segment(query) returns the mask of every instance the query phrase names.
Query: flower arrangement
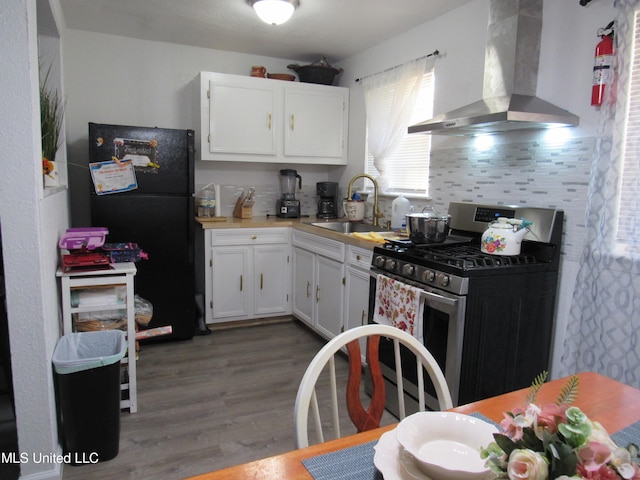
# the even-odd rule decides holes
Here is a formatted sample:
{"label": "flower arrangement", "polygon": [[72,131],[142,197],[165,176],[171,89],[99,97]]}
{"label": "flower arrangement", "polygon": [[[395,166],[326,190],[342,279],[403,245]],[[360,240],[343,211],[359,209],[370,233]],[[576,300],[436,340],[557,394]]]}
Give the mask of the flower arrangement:
{"label": "flower arrangement", "polygon": [[619,479],[640,480],[640,462],[637,445],[631,444],[625,448],[618,447],[599,423],[591,420],[577,407],[571,406],[577,396],[579,382],[577,377],[570,377],[557,398],[556,403],[542,407],[535,404],[536,394],[546,379],[548,374],[544,371],[533,382],[526,398],[527,407],[506,412],[500,425],[504,433],[494,434],[495,441],[481,449],[481,456],[486,459],[487,466],[496,474],[496,478],[507,478],[511,480],[582,479],[609,480]]}

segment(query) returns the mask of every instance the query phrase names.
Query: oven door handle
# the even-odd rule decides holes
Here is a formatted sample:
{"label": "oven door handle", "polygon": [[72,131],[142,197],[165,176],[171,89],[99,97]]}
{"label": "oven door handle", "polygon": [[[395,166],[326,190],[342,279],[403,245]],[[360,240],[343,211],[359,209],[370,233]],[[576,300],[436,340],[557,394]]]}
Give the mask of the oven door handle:
{"label": "oven door handle", "polygon": [[430,297],[439,302],[449,306],[454,306],[458,303],[458,299],[453,299],[439,295],[435,293],[423,290],[421,294],[428,298]]}
{"label": "oven door handle", "polygon": [[[454,307],[458,304],[458,299],[446,297],[423,289],[421,288],[422,295],[426,298],[430,298],[443,304]],[[371,278],[376,279],[378,274],[377,272],[370,270],[369,272]]]}

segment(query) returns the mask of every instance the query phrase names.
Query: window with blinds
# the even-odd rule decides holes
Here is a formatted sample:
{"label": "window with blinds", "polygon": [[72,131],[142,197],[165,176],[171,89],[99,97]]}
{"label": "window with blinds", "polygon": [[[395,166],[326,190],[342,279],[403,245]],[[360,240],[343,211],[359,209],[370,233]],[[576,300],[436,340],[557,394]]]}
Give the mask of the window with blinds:
{"label": "window with blinds", "polygon": [[627,113],[624,151],[616,238],[616,243],[626,251],[638,253],[640,238],[640,213],[638,209],[638,195],[640,195],[640,11],[636,11],[634,22],[634,38],[631,65],[631,73],[629,91],[629,101]]}
{"label": "window with blinds", "polygon": [[[388,159],[389,191],[399,193],[405,193],[428,194],[429,158],[431,139],[431,135],[413,134],[414,135],[405,134],[397,149]],[[434,85],[433,72],[429,72],[423,75],[414,112],[410,122],[412,124],[431,118],[433,113],[433,103]],[[364,171],[376,178],[379,174],[373,163],[373,156],[367,151],[367,159]],[[390,100],[384,103],[391,109],[391,100],[394,86],[385,86],[385,97]]]}

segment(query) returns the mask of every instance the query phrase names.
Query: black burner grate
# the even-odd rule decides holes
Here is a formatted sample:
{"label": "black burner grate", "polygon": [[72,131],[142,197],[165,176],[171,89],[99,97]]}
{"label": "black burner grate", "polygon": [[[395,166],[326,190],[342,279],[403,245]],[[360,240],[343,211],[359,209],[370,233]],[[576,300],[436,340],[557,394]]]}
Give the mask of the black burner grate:
{"label": "black burner grate", "polygon": [[512,256],[505,256],[489,255],[481,252],[479,248],[474,246],[444,246],[446,247],[435,249],[426,247],[415,247],[415,254],[420,257],[433,262],[450,265],[466,270],[516,265],[533,264],[537,262],[534,256],[524,254]]}
{"label": "black burner grate", "polygon": [[433,268],[440,266],[448,266],[466,271],[535,264],[539,263],[533,255],[525,254],[510,256],[489,255],[482,252],[478,245],[466,243],[462,244],[412,245],[392,245],[388,244],[383,248],[396,251],[398,258],[424,265],[429,265]]}

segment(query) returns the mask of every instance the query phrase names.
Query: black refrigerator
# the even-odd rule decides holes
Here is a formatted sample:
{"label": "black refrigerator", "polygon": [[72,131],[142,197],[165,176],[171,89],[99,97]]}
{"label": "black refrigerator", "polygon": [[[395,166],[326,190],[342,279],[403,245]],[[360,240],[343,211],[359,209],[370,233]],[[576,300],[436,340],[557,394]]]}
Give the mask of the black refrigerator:
{"label": "black refrigerator", "polygon": [[200,331],[195,300],[195,276],[194,241],[195,225],[194,202],[194,130],[182,130],[89,123],[89,163],[131,161],[133,175],[138,188],[118,190],[118,193],[103,193],[100,182],[92,176],[90,203],[92,227],[108,227],[107,243],[135,242],[148,255],[148,259],[136,262],[135,293],[153,304],[153,317],[147,328],[171,325],[173,333],[169,336],[153,337],[158,340],[191,338]]}

